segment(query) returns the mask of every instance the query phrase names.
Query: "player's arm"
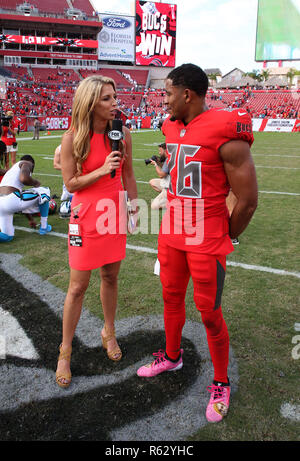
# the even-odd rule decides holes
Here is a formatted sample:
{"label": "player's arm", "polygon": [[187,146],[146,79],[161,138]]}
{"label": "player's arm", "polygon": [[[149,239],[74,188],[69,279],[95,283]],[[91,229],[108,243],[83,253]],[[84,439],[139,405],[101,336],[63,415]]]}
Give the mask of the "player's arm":
{"label": "player's arm", "polygon": [[61,148],[57,147],[54,154],[53,163],[53,167],[58,170],[61,170],[60,153],[60,149]]}
{"label": "player's arm", "polygon": [[29,225],[30,227],[35,229],[37,228],[37,224],[34,219],[32,214],[28,213],[24,213],[24,214],[28,220],[29,221]]}
{"label": "player's arm", "polygon": [[166,177],[167,175],[157,163],[157,162],[151,159],[151,164],[155,166],[156,172],[159,177],[160,178],[162,179]]}
{"label": "player's arm", "polygon": [[73,154],[73,133],[67,133],[63,135],[61,149],[61,168],[63,181],[68,191],[72,193],[87,187],[93,184],[103,176],[111,173],[115,169],[119,168],[120,164],[120,152],[116,151],[111,152],[106,158],[105,162],[102,166],[87,174],[83,175],[78,175],[76,160]]}
{"label": "player's arm", "polygon": [[256,209],[258,200],[258,194],[256,174],[253,160],[251,154],[249,145],[246,141],[238,140],[231,140],[220,147],[220,155],[224,163],[224,168],[233,193],[237,200],[232,212],[230,219],[229,234],[231,238],[237,238],[247,227]]}
{"label": "player's arm", "polygon": [[126,151],[125,154],[125,158],[122,170],[122,178],[124,189],[128,192],[128,196],[131,201],[137,199],[137,188],[136,181],[133,169],[132,158],[132,141],[130,132],[128,128],[124,127],[125,143],[125,147]]}
{"label": "player's arm", "polygon": [[26,161],[22,161],[20,164],[20,174],[19,178],[21,183],[27,186],[35,187],[39,187],[41,183],[37,180],[35,179],[31,176],[32,170],[32,165],[31,163]]}

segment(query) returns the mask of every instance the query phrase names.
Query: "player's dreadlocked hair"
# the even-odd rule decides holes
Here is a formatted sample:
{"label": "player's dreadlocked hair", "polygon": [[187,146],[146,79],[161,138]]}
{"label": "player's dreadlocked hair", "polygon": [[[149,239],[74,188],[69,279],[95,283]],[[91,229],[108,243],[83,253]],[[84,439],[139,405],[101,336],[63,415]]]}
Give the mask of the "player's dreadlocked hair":
{"label": "player's dreadlocked hair", "polygon": [[188,63],[189,64],[184,64],[174,69],[168,74],[167,79],[172,80],[172,86],[180,86],[194,91],[200,96],[205,96],[208,88],[208,78],[205,72],[201,68],[194,64]]}

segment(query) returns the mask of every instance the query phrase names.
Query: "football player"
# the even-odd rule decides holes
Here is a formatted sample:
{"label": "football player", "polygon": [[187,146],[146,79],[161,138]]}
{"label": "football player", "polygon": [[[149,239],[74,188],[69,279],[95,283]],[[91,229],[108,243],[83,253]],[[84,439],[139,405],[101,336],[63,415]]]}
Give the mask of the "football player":
{"label": "football player", "polygon": [[[257,183],[255,169],[250,150],[253,141],[252,124],[248,114],[245,110],[208,109],[205,101],[208,84],[207,76],[201,68],[192,64],[185,64],[172,70],[167,77],[165,103],[170,116],[163,124],[162,130],[166,138],[169,171],[171,180],[168,192],[168,206],[162,220],[158,241],[158,257],[160,265],[160,277],[163,291],[166,350],[155,354],[156,359],[152,363],[139,368],[137,374],[142,377],[153,377],[165,371],[179,370],[183,364],[181,344],[182,330],[185,323],[185,296],[190,276],[193,281],[195,304],[201,315],[206,331],[208,344],[214,371],[213,381],[208,388],[211,394],[206,413],[207,421],[218,422],[227,414],[229,406],[230,386],[228,375],[229,336],[221,306],[221,300],[226,268],[226,256],[234,250],[231,239],[236,238],[246,229],[257,206]],[[230,189],[237,199],[230,216],[225,202]]]}
{"label": "football player", "polygon": [[[14,236],[14,232],[13,219],[14,213],[20,212],[27,214],[31,227],[35,227],[31,214],[36,213],[40,213],[41,219],[41,224],[39,232],[42,235],[49,233],[52,229],[50,224],[48,224],[48,217],[50,196],[50,192],[49,188],[41,187],[40,182],[32,177],[32,173],[34,169],[34,159],[29,155],[24,155],[19,162],[15,163],[4,175],[0,185],[0,242],[7,242],[12,240]],[[32,189],[24,190],[26,186],[32,187]]]}

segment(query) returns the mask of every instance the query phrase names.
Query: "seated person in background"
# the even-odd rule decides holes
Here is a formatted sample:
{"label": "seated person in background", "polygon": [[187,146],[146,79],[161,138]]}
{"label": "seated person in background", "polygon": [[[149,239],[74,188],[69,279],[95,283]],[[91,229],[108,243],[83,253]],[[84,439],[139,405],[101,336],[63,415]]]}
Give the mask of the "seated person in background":
{"label": "seated person in background", "polygon": [[[60,154],[61,152],[61,145],[59,145],[55,150],[53,162],[53,167],[58,170],[61,170]],[[64,182],[63,184],[63,188],[61,197],[61,201],[71,200],[72,194],[70,194],[66,188]]]}
{"label": "seated person in background", "polygon": [[[0,243],[13,240],[14,234],[13,217],[15,213],[21,212],[26,214],[29,213],[28,218],[31,222],[31,214],[36,213],[40,213],[41,221],[39,232],[42,235],[49,233],[52,229],[48,222],[48,217],[50,196],[50,192],[49,188],[41,187],[40,182],[32,177],[35,163],[33,158],[29,155],[23,155],[21,160],[12,166],[4,175],[0,185]],[[24,190],[26,186],[32,186],[32,189]]]}
{"label": "seated person in background", "polygon": [[167,162],[166,148],[166,144],[163,143],[158,146],[159,148],[159,155],[160,163],[162,163],[161,167],[155,160],[151,159],[151,164],[154,165],[158,176],[158,178],[151,179],[149,182],[150,186],[160,194],[152,201],[151,206],[152,209],[166,208],[167,198],[167,190],[169,186],[169,182],[170,178],[169,173]]}

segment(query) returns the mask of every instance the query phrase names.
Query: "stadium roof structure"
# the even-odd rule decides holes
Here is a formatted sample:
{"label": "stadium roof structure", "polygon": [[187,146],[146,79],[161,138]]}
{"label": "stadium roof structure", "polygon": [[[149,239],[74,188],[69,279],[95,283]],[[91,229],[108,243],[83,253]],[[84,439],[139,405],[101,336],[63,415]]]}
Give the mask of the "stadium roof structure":
{"label": "stadium roof structure", "polygon": [[56,17],[61,16],[70,17],[70,19],[79,18],[86,19],[94,17],[98,16],[90,2],[85,0],[51,0],[50,2],[46,0],[23,0],[23,4],[20,0],[1,0],[0,11],[9,13],[10,14],[16,14],[28,16],[34,16],[53,15]]}
{"label": "stadium roof structure", "polygon": [[284,76],[271,76],[269,79],[264,82],[264,87],[271,86],[275,86],[284,87],[288,85],[288,78]]}
{"label": "stadium roof structure", "polygon": [[222,76],[222,73],[220,69],[218,68],[210,68],[208,69],[204,69],[204,72],[208,75],[218,75]]}
{"label": "stadium roof structure", "polygon": [[255,86],[259,84],[259,82],[251,77],[249,76],[244,76],[239,79],[234,81],[223,78],[221,82],[217,83],[216,88],[233,88],[251,86]]}

